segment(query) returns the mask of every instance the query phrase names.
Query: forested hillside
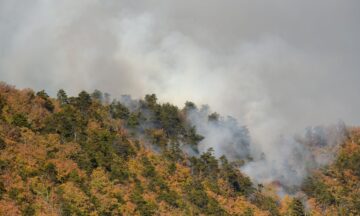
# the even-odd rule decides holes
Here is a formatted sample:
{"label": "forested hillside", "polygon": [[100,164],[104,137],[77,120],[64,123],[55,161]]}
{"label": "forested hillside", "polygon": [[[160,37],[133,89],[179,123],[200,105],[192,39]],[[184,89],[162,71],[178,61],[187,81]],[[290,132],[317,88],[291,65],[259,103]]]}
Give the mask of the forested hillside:
{"label": "forested hillside", "polygon": [[[146,95],[143,100],[133,100],[127,97],[112,101],[108,95],[96,90],[92,93],[82,91],[75,97],[69,97],[64,90],[59,90],[56,98],[49,97],[45,91],[35,92],[29,89],[19,90],[2,82],[0,88],[0,215],[181,215],[287,215],[291,216],[312,215],[360,215],[360,128],[347,128],[348,135],[337,151],[335,162],[320,169],[314,169],[299,190],[279,195],[276,182],[269,184],[255,183],[239,170],[246,163],[252,160],[248,153],[249,140],[244,138],[236,141],[236,149],[228,149],[234,156],[215,157],[215,149],[199,150],[199,144],[205,138],[189,120],[190,112],[198,109],[194,103],[188,102],[181,108],[168,103],[159,103],[155,95]],[[221,122],[217,113],[213,113],[207,116],[208,121]],[[239,127],[238,132],[243,137],[248,137],[246,128]]]}

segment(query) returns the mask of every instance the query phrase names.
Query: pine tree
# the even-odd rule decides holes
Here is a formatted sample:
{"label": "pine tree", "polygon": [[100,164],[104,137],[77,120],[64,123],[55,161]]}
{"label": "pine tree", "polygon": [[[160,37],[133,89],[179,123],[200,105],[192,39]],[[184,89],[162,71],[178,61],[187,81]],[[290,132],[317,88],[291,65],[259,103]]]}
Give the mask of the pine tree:
{"label": "pine tree", "polygon": [[289,214],[287,215],[292,216],[305,216],[305,212],[304,207],[302,203],[299,199],[295,198],[294,198],[292,202],[290,203],[289,210]]}
{"label": "pine tree", "polygon": [[98,102],[102,102],[104,97],[103,93],[99,90],[95,89],[97,90],[93,90],[95,91],[91,94],[91,97],[95,100],[100,101]]}
{"label": "pine tree", "polygon": [[66,93],[63,89],[60,89],[57,94],[57,98],[61,105],[64,105],[69,103],[67,94]]}
{"label": "pine tree", "polygon": [[77,101],[77,105],[79,108],[82,114],[83,114],[88,111],[89,107],[91,106],[92,102],[91,96],[85,91],[81,91],[78,96]]}

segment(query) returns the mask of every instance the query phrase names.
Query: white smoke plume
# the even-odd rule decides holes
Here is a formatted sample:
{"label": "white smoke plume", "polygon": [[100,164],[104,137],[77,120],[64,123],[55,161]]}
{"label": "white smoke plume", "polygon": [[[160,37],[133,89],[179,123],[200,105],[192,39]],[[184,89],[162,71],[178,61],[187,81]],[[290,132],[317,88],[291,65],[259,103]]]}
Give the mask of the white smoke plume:
{"label": "white smoke plume", "polygon": [[340,145],[347,138],[347,130],[345,124],[340,121],[338,124],[330,126],[319,126],[306,128],[303,133],[295,136],[286,136],[280,137],[274,142],[269,142],[267,147],[261,154],[261,156],[254,155],[254,161],[248,163],[241,169],[247,174],[257,181],[259,183],[264,183],[279,182],[283,187],[291,188],[300,186],[303,181],[314,169],[322,167],[332,162],[336,155],[336,151]]}
{"label": "white smoke plume", "polygon": [[187,110],[187,119],[191,124],[196,126],[197,133],[201,134],[205,138],[198,144],[198,150],[201,152],[206,152],[209,148],[213,148],[215,156],[220,157],[223,155],[227,156],[230,160],[234,160],[245,159],[250,156],[250,142],[251,144],[250,136],[248,130],[245,126],[240,125],[235,118],[228,116],[225,118],[216,113],[211,113],[209,106],[202,106],[201,109],[194,108]]}
{"label": "white smoke plume", "polygon": [[215,156],[219,157],[223,155],[227,156],[232,161],[241,160],[245,161],[244,166],[240,169],[251,177],[258,183],[271,183],[275,182],[281,185],[284,190],[289,192],[296,191],[303,181],[313,170],[324,166],[333,162],[339,147],[348,136],[346,125],[342,122],[328,126],[323,126],[307,127],[300,133],[293,135],[286,135],[272,134],[267,141],[262,140],[262,143],[252,139],[252,134],[250,134],[245,126],[239,124],[236,119],[229,116],[224,118],[216,113],[211,113],[209,106],[202,106],[201,109],[194,108],[187,111],[187,115],[188,121],[195,125],[197,130],[204,138],[199,144],[199,152],[204,152],[211,148],[215,150]]}

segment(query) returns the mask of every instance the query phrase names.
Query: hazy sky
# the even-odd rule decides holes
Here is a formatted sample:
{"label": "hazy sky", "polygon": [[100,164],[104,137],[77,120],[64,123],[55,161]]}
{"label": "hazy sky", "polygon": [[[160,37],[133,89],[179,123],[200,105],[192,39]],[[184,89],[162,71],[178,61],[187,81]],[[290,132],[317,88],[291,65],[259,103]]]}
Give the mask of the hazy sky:
{"label": "hazy sky", "polygon": [[54,95],[59,88],[65,88],[71,95],[82,89],[91,90],[96,88],[110,93],[113,97],[128,94],[138,97],[155,92],[162,101],[168,101],[181,105],[187,100],[209,104],[214,110],[235,116],[248,125],[254,134],[264,140],[271,133],[281,133],[314,124],[333,123],[341,119],[350,124],[360,124],[360,0],[338,0],[296,1],[280,0],[246,1],[232,0],[151,1],[87,0],[36,0],[32,1],[0,0],[0,79],[21,88],[28,87],[38,90],[43,89]]}

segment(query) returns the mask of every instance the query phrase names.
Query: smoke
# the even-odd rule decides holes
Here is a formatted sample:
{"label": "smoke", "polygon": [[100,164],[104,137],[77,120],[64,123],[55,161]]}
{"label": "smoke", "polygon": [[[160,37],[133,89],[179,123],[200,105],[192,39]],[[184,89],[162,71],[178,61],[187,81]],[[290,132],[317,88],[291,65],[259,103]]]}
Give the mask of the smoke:
{"label": "smoke", "polygon": [[306,128],[302,134],[298,134],[294,136],[287,136],[279,137],[277,141],[272,143],[268,143],[267,147],[264,152],[255,152],[254,156],[254,160],[246,164],[241,170],[247,174],[258,182],[261,183],[265,183],[278,182],[284,187],[290,190],[295,190],[310,173],[314,169],[322,167],[332,162],[335,157],[337,149],[347,136],[347,132],[345,124],[341,122],[337,124],[329,126],[319,126]]}
{"label": "smoke", "polygon": [[[359,2],[350,0],[339,3],[335,1],[253,1],[210,0],[204,5],[203,1],[163,1],[141,0],[136,2],[125,0],[116,1],[80,0],[76,1],[66,0],[62,1],[38,0],[27,2],[16,0],[0,0],[0,79],[21,88],[28,87],[38,90],[45,88],[54,97],[57,90],[63,87],[71,96],[82,90],[101,89],[116,98],[128,93],[137,99],[148,93],[156,93],[161,101],[168,101],[182,106],[187,99],[199,104],[208,104],[215,110],[235,117],[242,124],[237,127],[232,120],[222,119],[220,125],[194,122],[207,137],[202,144],[203,148],[212,147],[221,154],[236,152],[243,156],[249,151],[258,159],[263,152],[266,159],[257,162],[272,165],[271,176],[282,177],[283,163],[294,155],[293,151],[308,152],[306,148],[291,136],[309,125],[327,125],[342,119],[348,124],[359,124],[360,101],[356,99],[360,90],[359,58],[360,54]],[[248,150],[238,150],[237,144],[247,143],[237,138],[244,124],[249,131],[252,143]],[[300,178],[285,174],[285,181],[298,182]],[[222,147],[235,138],[233,147]],[[266,178],[253,174],[260,179]],[[300,167],[296,171],[306,170]]]}
{"label": "smoke", "polygon": [[204,136],[204,139],[200,142],[198,146],[200,153],[205,152],[208,148],[213,148],[217,157],[224,155],[232,161],[242,160],[246,163],[240,169],[258,183],[271,183],[276,182],[282,186],[281,190],[288,192],[292,192],[297,191],[305,178],[314,170],[322,167],[333,162],[339,147],[348,136],[347,129],[344,123],[340,121],[337,124],[325,126],[314,126],[305,128],[301,133],[285,135],[272,134],[267,141],[257,142],[256,139],[252,140],[252,136],[249,132],[245,125],[239,125],[238,121],[231,116],[223,117],[216,113],[211,113],[209,106],[202,106],[201,109],[193,108],[187,108],[187,120],[192,124],[196,126],[198,133]]}
{"label": "smoke", "polygon": [[221,117],[218,113],[211,113],[209,106],[202,106],[200,110],[195,107],[195,108],[187,110],[187,119],[191,124],[196,126],[197,132],[205,138],[198,144],[198,149],[200,152],[204,152],[213,147],[215,156],[220,157],[225,154],[230,160],[236,160],[245,159],[250,156],[250,136],[246,127],[238,124],[237,120],[231,116],[227,116],[226,118]]}

